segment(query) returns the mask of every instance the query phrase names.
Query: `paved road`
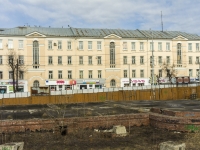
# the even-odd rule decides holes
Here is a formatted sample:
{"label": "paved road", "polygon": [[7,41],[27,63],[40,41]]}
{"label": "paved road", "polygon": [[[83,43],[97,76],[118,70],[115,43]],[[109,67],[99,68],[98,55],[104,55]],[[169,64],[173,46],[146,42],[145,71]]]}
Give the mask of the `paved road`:
{"label": "paved road", "polygon": [[66,117],[77,117],[98,116],[112,115],[121,114],[135,113],[142,112],[147,112],[151,109],[149,108],[155,107],[164,109],[168,109],[176,111],[199,111],[200,113],[200,101],[198,100],[170,100],[166,101],[113,101],[109,101],[98,103],[75,104],[61,105],[55,105],[51,104],[47,105],[38,105],[16,106],[1,106],[0,109],[1,116],[1,120],[18,119],[33,119],[58,117],[62,117],[63,115]]}

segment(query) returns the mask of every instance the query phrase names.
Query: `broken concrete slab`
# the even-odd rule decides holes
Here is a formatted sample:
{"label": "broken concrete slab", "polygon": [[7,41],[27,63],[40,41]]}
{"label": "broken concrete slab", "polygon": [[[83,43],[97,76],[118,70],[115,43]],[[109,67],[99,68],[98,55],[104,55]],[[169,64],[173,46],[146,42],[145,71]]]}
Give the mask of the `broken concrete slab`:
{"label": "broken concrete slab", "polygon": [[9,143],[6,143],[2,145],[0,145],[0,150],[23,150],[24,144],[24,142],[13,142]]}
{"label": "broken concrete slab", "polygon": [[168,142],[164,142],[159,144],[160,150],[185,150],[186,146],[185,143],[179,143],[171,141],[166,141]]}

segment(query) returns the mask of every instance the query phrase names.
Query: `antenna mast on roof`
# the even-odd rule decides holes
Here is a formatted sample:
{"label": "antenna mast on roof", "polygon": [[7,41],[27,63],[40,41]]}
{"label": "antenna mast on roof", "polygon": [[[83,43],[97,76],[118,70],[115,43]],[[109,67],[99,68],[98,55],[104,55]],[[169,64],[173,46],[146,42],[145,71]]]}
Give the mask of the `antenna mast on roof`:
{"label": "antenna mast on roof", "polygon": [[161,13],[161,21],[162,33],[163,31],[163,27],[162,14],[162,10]]}

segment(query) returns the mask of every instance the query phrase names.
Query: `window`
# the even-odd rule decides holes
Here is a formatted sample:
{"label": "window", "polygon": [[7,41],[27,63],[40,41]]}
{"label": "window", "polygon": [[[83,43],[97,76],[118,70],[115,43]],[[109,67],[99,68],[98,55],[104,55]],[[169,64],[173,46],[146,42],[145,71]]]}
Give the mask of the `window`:
{"label": "window", "polygon": [[97,41],[97,50],[101,50],[101,41]]}
{"label": "window", "polygon": [[53,79],[53,71],[49,71],[49,79]]}
{"label": "window", "polygon": [[33,83],[33,87],[36,88],[40,87],[39,86],[39,81],[37,80],[36,79]]}
{"label": "window", "polygon": [[89,70],[88,78],[92,78],[92,70]]}
{"label": "window", "polygon": [[162,77],[162,69],[159,69],[159,77]]}
{"label": "window", "polygon": [[37,69],[38,67],[39,69],[39,45],[38,41],[34,41],[33,44],[33,68]]}
{"label": "window", "polygon": [[142,42],[140,42],[140,50],[144,50],[144,43]]}
{"label": "window", "polygon": [[79,72],[79,78],[82,79],[83,79],[83,71],[81,69]]}
{"label": "window", "polygon": [[132,78],[135,78],[136,76],[136,70],[132,70]]}
{"label": "window", "polygon": [[19,63],[20,65],[24,64],[24,56],[23,55],[19,55]]}
{"label": "window", "polygon": [[115,44],[116,43],[112,42],[110,44],[110,68],[115,68]]}
{"label": "window", "polygon": [[135,48],[135,42],[131,42],[131,49],[134,50],[135,50],[136,46]]}
{"label": "window", "polygon": [[200,74],[198,73],[200,73],[198,68],[197,70],[196,68],[196,75],[198,78]]}
{"label": "window", "polygon": [[72,79],[72,71],[70,70],[68,70],[68,79]]}
{"label": "window", "polygon": [[49,65],[53,64],[53,60],[52,56],[48,56],[48,63]]}
{"label": "window", "polygon": [[188,43],[188,51],[192,51],[192,43]]}
{"label": "window", "polygon": [[193,75],[193,70],[191,69],[189,69],[189,76],[192,77]]}
{"label": "window", "polygon": [[88,41],[88,50],[92,50],[92,41]]}
{"label": "window", "polygon": [[19,71],[19,79],[22,80],[24,79],[24,72],[23,71]]}
{"label": "window", "polygon": [[13,71],[9,71],[9,79],[13,79]]}
{"label": "window", "polygon": [[166,63],[169,64],[170,64],[170,56],[166,56]]}
{"label": "window", "polygon": [[79,41],[79,50],[83,50],[83,41]]}
{"label": "window", "polygon": [[158,59],[158,63],[161,64],[162,64],[162,56],[159,56]]}
{"label": "window", "polygon": [[136,61],[135,56],[132,56],[132,64],[136,64]]}
{"label": "window", "polygon": [[58,64],[60,64],[61,66],[62,62],[62,56],[58,56]]}
{"label": "window", "polygon": [[178,43],[177,46],[177,64],[182,64],[182,47],[181,43]]}
{"label": "window", "polygon": [[140,56],[140,64],[144,64],[144,56]]}
{"label": "window", "polygon": [[62,48],[62,41],[58,41],[58,49],[61,50]]}
{"label": "window", "polygon": [[97,64],[100,65],[101,63],[101,56],[97,56]]}
{"label": "window", "polygon": [[170,51],[170,43],[166,43],[166,50],[169,51]]}
{"label": "window", "polygon": [[189,56],[189,64],[192,64],[192,56]]}
{"label": "window", "polygon": [[153,77],[154,71],[155,70],[150,70],[150,76]]}
{"label": "window", "polygon": [[[153,58],[154,57],[150,56],[150,64],[152,67],[153,63]],[[155,63],[154,62],[154,64],[155,64]]]}
{"label": "window", "polygon": [[150,42],[150,49],[151,51],[154,50],[154,43],[152,42]]}
{"label": "window", "polygon": [[199,57],[196,57],[196,64],[199,64],[200,60],[199,62]]}
{"label": "window", "polygon": [[11,55],[8,56],[8,61],[9,63],[13,63],[13,56]]}
{"label": "window", "polygon": [[144,76],[144,70],[140,70],[140,77],[143,78]]}
{"label": "window", "polygon": [[102,78],[102,71],[100,70],[98,70],[98,78]]}
{"label": "window", "polygon": [[92,65],[92,56],[88,56],[88,64],[91,65]]}
{"label": "window", "polygon": [[123,56],[123,64],[127,64],[127,56]]}
{"label": "window", "polygon": [[0,39],[0,49],[3,49],[2,39]]}
{"label": "window", "polygon": [[67,61],[68,65],[71,65],[72,63],[72,57],[70,56],[68,56],[68,60]]}
{"label": "window", "polygon": [[127,50],[127,42],[123,42],[123,50]]}
{"label": "window", "polygon": [[19,41],[19,49],[23,49],[23,40],[19,40],[18,43]]}
{"label": "window", "polygon": [[48,41],[48,49],[51,50],[52,50],[52,41]]}
{"label": "window", "polygon": [[8,43],[8,49],[13,49],[13,40],[10,40],[9,38]]}
{"label": "window", "polygon": [[110,82],[110,87],[115,87],[116,86],[116,82],[113,78]]}
{"label": "window", "polygon": [[71,50],[71,41],[69,41],[68,40],[67,45],[68,50]]}
{"label": "window", "polygon": [[128,77],[127,73],[128,75],[127,70],[124,70],[123,74],[124,72],[124,78],[127,78]]}
{"label": "window", "polygon": [[79,64],[83,64],[83,56],[79,56]]}
{"label": "window", "polygon": [[4,72],[0,71],[0,79],[3,79],[3,73]]}
{"label": "window", "polygon": [[162,43],[160,42],[158,42],[158,50],[161,51],[162,51]]}
{"label": "window", "polygon": [[196,51],[199,51],[199,43],[196,43]]}
{"label": "window", "polygon": [[3,63],[3,59],[1,54],[0,56],[0,65],[4,64]]}
{"label": "window", "polygon": [[60,69],[58,72],[58,79],[62,79],[62,71]]}

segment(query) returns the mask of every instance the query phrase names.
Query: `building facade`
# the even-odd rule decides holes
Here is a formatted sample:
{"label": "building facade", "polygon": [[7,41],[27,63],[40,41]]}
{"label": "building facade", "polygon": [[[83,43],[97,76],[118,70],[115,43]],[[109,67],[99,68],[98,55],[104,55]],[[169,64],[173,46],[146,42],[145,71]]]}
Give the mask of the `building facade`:
{"label": "building facade", "polygon": [[[7,93],[12,92],[12,71],[8,65],[9,55],[11,51],[15,51],[19,62],[25,65],[26,69],[21,72],[19,76],[20,90],[24,92],[35,90],[46,93],[52,91],[74,89],[89,89],[109,87],[140,86],[149,85],[149,78],[154,74],[159,76],[161,83],[167,83],[166,75],[162,68],[162,63],[174,64],[177,72],[177,76],[190,76],[190,79],[195,82],[198,77],[200,57],[200,51],[199,46],[200,40],[200,36],[183,32],[173,31],[157,31],[135,30],[107,29],[93,29],[71,28],[55,28],[33,27],[24,27],[0,29],[0,93]],[[152,68],[152,60],[154,60],[154,64]]]}

